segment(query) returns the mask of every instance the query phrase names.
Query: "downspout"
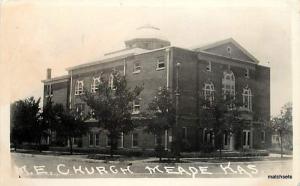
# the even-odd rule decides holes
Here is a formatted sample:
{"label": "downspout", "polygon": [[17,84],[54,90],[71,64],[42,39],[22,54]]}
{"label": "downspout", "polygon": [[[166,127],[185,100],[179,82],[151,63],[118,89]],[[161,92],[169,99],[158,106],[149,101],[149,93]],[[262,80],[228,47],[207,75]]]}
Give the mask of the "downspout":
{"label": "downspout", "polygon": [[123,61],[123,75],[126,76],[126,56]]}
{"label": "downspout", "polygon": [[166,52],[167,54],[166,58],[167,62],[167,84],[166,85],[168,89],[170,84],[170,82],[169,84],[170,79],[169,75],[170,77],[170,48],[166,48]]}
{"label": "downspout", "polygon": [[[166,54],[167,68],[167,81],[166,86],[168,90],[170,87],[170,76],[169,78],[170,74],[170,48],[166,48],[166,52],[167,56]],[[169,143],[168,136],[168,130],[165,130],[165,142],[164,147],[165,145],[165,150],[168,150],[168,141]]]}
{"label": "downspout", "polygon": [[70,87],[69,100],[69,108],[71,111],[72,107],[72,69],[70,72]]}

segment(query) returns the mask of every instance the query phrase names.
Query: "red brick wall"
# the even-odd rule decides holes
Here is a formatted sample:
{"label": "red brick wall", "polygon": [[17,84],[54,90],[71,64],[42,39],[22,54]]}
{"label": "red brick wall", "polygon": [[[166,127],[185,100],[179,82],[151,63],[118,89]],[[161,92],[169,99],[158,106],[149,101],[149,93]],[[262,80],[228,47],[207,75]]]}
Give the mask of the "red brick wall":
{"label": "red brick wall", "polygon": [[[68,102],[69,88],[69,81],[61,82],[56,83],[56,82],[51,83],[52,88],[53,92],[52,101],[55,103],[61,104],[66,107],[68,106]],[[46,102],[46,85],[44,85],[44,105]]]}

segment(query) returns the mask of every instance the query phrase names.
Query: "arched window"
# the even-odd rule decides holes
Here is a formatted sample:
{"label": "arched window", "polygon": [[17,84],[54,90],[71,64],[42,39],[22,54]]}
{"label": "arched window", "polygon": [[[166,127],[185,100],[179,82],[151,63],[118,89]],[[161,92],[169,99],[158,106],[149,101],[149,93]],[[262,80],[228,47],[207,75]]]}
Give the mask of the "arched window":
{"label": "arched window", "polygon": [[230,96],[234,98],[235,96],[235,77],[232,71],[228,72],[224,72],[223,74],[222,85],[222,91],[224,99],[224,100],[227,99],[227,96]]}
{"label": "arched window", "polygon": [[242,93],[243,99],[243,107],[250,111],[252,111],[252,96],[251,89],[247,87],[243,89],[243,95]]}
{"label": "arched window", "polygon": [[75,87],[75,95],[80,95],[84,93],[83,91],[83,87],[84,85],[83,81],[77,81]]}
{"label": "arched window", "polygon": [[214,90],[215,92],[214,86],[212,82],[208,83],[205,83],[203,88],[204,98],[205,100],[209,101],[210,105],[213,103],[214,99]]}
{"label": "arched window", "polygon": [[91,85],[91,92],[94,93],[98,90],[98,86],[100,85],[100,80],[101,82],[100,77],[101,76],[97,77],[93,77],[93,81]]}

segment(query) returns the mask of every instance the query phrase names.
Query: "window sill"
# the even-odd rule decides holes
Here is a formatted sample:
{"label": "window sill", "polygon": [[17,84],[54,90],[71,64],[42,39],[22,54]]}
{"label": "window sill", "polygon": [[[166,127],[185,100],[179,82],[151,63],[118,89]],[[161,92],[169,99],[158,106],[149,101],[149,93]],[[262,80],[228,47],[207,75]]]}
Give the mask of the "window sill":
{"label": "window sill", "polygon": [[139,70],[138,71],[134,71],[133,74],[138,74],[142,71]]}
{"label": "window sill", "polygon": [[160,68],[156,68],[156,71],[164,70],[166,68],[164,67]]}
{"label": "window sill", "polygon": [[73,94],[76,96],[84,95],[84,93],[80,93],[82,94]]}
{"label": "window sill", "polygon": [[137,112],[132,112],[132,115],[135,115],[140,114],[140,111],[135,111]]}

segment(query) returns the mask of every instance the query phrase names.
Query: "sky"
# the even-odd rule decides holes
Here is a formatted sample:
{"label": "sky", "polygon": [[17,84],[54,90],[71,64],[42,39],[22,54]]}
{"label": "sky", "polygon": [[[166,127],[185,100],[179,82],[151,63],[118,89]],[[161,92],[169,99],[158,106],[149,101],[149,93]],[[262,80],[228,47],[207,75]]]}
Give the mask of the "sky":
{"label": "sky", "polygon": [[284,104],[292,100],[291,31],[291,5],[271,3],[267,5],[255,4],[246,5],[242,4],[202,4],[191,1],[187,3],[167,3],[167,1],[160,1],[156,4],[131,4],[124,1],[117,1],[113,4],[104,4],[99,1],[73,1],[73,4],[68,1],[8,1],[2,5],[1,10],[1,75],[5,74],[5,78],[0,79],[7,81],[5,89],[9,92],[10,102],[20,99],[24,99],[29,96],[42,97],[43,85],[40,81],[46,78],[46,68],[52,68],[52,76],[68,74],[65,68],[99,59],[105,53],[124,48],[124,41],[136,28],[146,24],[150,24],[161,29],[165,36],[170,40],[172,45],[185,48],[200,46],[232,37],[248,51],[259,60],[261,65],[269,66],[271,70],[271,115],[277,115]]}

